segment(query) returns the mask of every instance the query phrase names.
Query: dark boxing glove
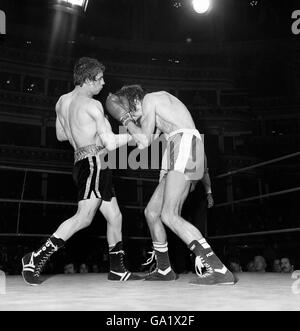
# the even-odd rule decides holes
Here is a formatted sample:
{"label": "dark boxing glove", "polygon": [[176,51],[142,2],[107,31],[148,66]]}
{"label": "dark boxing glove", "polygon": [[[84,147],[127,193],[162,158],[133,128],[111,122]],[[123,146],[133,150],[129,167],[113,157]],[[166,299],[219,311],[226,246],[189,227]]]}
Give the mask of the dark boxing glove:
{"label": "dark boxing glove", "polygon": [[110,93],[107,98],[106,101],[106,108],[110,115],[117,120],[122,123],[123,126],[127,126],[129,122],[134,122],[134,120],[131,115],[128,101],[126,97],[120,96],[120,97],[114,94]]}

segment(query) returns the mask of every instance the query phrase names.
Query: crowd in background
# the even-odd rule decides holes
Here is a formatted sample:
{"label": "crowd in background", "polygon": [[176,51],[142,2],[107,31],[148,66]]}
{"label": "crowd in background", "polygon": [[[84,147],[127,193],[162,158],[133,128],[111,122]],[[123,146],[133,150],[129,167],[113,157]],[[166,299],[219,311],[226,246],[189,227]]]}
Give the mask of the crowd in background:
{"label": "crowd in background", "polygon": [[[105,241],[99,241],[90,246],[88,244],[79,249],[76,240],[68,245],[51,258],[44,272],[48,274],[107,273],[109,268],[108,250]],[[224,254],[218,252],[218,255],[222,258],[229,269],[233,272],[262,272],[291,273],[298,268],[298,256],[292,256],[278,251],[271,256],[255,255],[251,257],[230,255],[230,251]],[[32,241],[28,246],[12,243],[0,244],[0,270],[4,271],[7,275],[20,275],[22,270],[21,261],[22,256],[31,249]],[[126,244],[126,262],[131,271],[140,272],[149,272],[152,266],[143,266],[149,257],[149,253],[151,250],[151,241],[143,242],[138,242],[135,240],[129,240]],[[178,274],[182,274],[194,272],[194,257],[184,245],[177,242],[172,242],[172,236],[170,239],[170,258],[174,269]],[[267,250],[264,255],[268,255]]]}

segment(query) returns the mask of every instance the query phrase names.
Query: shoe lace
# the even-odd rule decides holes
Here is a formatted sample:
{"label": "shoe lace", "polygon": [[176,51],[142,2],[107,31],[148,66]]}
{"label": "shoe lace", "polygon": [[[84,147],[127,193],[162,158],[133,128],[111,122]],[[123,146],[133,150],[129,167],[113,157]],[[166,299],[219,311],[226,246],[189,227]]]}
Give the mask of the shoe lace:
{"label": "shoe lace", "polygon": [[154,250],[150,252],[147,253],[152,255],[147,259],[147,261],[141,265],[145,265],[144,266],[151,264],[156,256],[155,257],[155,252]]}
{"label": "shoe lace", "polygon": [[127,271],[126,266],[125,268],[124,259],[125,253],[122,249],[120,252],[120,263],[123,270],[124,268],[124,271]]}
{"label": "shoe lace", "polygon": [[149,269],[149,275],[156,272],[158,269],[157,264],[155,251],[154,250],[147,253],[151,255],[149,258],[148,258],[146,262],[141,265],[146,266],[152,264]]}
{"label": "shoe lace", "polygon": [[[200,278],[204,278],[209,276],[213,273],[213,269],[208,262],[207,262],[200,256],[196,256],[195,263],[195,269],[196,273]],[[202,269],[205,268],[205,272],[203,274]]]}
{"label": "shoe lace", "polygon": [[50,251],[44,255],[38,263],[35,269],[34,276],[35,276],[39,277],[45,265],[45,264],[50,257],[55,251],[55,249],[54,249]]}

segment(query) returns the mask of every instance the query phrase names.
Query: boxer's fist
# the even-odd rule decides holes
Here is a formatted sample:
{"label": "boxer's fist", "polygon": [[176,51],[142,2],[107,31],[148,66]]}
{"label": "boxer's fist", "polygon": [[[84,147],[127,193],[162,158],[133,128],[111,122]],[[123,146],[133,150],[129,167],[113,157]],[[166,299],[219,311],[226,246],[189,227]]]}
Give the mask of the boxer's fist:
{"label": "boxer's fist", "polygon": [[111,116],[120,122],[125,126],[131,121],[134,122],[134,121],[131,115],[129,105],[127,98],[122,96],[120,97],[116,95],[110,93],[107,98],[106,101],[106,108],[108,112],[109,112]]}

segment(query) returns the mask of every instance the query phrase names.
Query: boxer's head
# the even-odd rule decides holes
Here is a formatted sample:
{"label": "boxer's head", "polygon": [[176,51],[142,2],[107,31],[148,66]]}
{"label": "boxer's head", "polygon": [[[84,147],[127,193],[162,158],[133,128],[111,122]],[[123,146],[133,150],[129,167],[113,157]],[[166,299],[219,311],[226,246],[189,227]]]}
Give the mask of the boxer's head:
{"label": "boxer's head", "polygon": [[102,88],[104,84],[103,74],[105,70],[105,66],[97,60],[93,58],[85,57],[81,57],[76,63],[74,67],[74,71],[73,75],[74,79],[74,85],[77,86],[81,86],[81,87],[85,84],[89,84],[89,85],[93,91],[93,94],[98,94]]}
{"label": "boxer's head", "polygon": [[145,93],[140,85],[125,85],[118,91],[115,94],[119,96],[123,96],[127,98],[129,105],[130,111],[132,115],[134,118],[138,118],[142,116],[142,101],[146,93]]}

